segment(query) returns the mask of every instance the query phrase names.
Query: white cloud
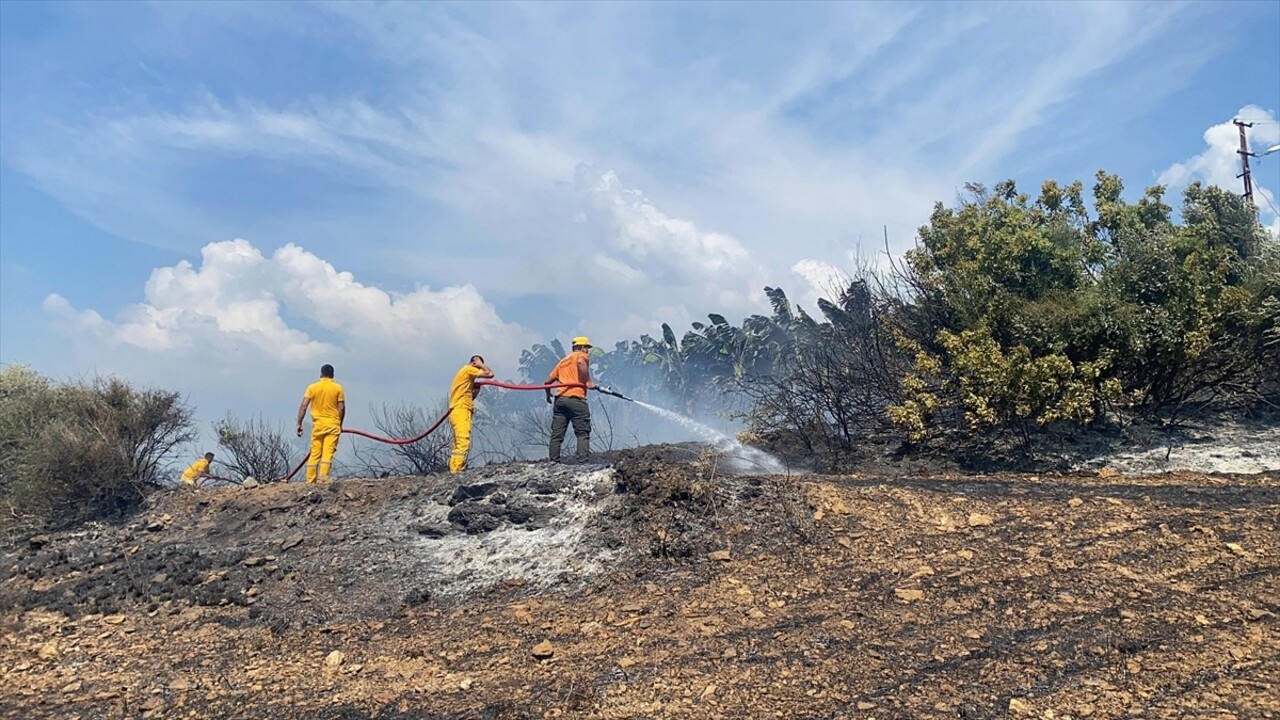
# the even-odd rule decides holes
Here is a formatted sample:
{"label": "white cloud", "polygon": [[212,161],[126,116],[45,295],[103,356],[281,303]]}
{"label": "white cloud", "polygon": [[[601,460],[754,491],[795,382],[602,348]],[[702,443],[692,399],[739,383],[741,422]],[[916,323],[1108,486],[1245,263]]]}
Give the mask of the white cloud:
{"label": "white cloud", "polygon": [[639,190],[624,186],[616,173],[583,165],[577,169],[576,182],[580,193],[590,204],[581,224],[588,240],[595,249],[594,262],[603,272],[598,276],[579,280],[581,286],[589,287],[592,300],[598,300],[588,318],[610,329],[607,334],[633,331],[652,332],[664,322],[681,324],[709,312],[748,313],[762,306],[765,274],[755,257],[739,240],[727,234],[699,227],[695,222],[667,215]]}
{"label": "white cloud", "polygon": [[[1238,192],[1242,191],[1242,181],[1237,177],[1240,172],[1239,129],[1230,119],[1207,129],[1203,136],[1206,147],[1203,151],[1183,161],[1175,163],[1160,173],[1157,182],[1168,187],[1175,192],[1196,181]],[[1246,129],[1251,152],[1260,153],[1270,146],[1280,142],[1280,130],[1275,111],[1262,108],[1256,105],[1245,105],[1234,117],[1246,122],[1254,122],[1254,127]],[[1276,205],[1275,189],[1265,188],[1260,184],[1265,175],[1256,171],[1253,175],[1255,195],[1262,196],[1258,204],[1260,213],[1265,220],[1270,217],[1269,225],[1275,234],[1280,238],[1280,220],[1268,204]],[[1280,156],[1272,155],[1273,161]]]}
{"label": "white cloud", "polygon": [[[512,359],[536,337],[516,324],[505,322],[472,285],[460,285],[435,290],[423,286],[408,292],[391,292],[365,284],[302,248],[289,243],[267,256],[243,239],[207,244],[198,268],[185,261],[154,270],[145,287],[143,302],[126,307],[112,320],[91,309],[79,310],[59,294],[51,294],[43,303],[46,311],[77,338],[104,354],[119,349],[142,351],[156,364],[177,363],[201,373],[232,372],[254,375],[311,370],[328,361],[366,374],[367,381],[393,387],[398,377],[417,383],[424,375],[440,383],[473,352]],[[514,366],[504,370],[514,376]]]}
{"label": "white cloud", "polygon": [[847,287],[849,282],[849,273],[827,262],[810,259],[804,259],[795,263],[791,269],[793,273],[801,277],[806,284],[792,299],[810,312],[816,312],[816,303],[819,298],[833,299]]}
{"label": "white cloud", "polygon": [[699,280],[721,273],[730,273],[742,269],[748,258],[747,250],[734,238],[717,232],[700,230],[693,222],[668,216],[659,210],[640,191],[624,188],[613,170],[597,174],[584,165],[577,170],[580,187],[610,218],[614,226],[614,246],[629,257],[646,262],[665,273],[673,274],[682,279]]}

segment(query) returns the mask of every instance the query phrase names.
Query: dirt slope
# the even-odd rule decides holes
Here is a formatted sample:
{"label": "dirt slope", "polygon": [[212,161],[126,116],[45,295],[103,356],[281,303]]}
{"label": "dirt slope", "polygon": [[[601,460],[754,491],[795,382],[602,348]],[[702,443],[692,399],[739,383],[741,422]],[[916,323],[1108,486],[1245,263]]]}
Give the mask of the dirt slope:
{"label": "dirt slope", "polygon": [[0,560],[0,717],[461,718],[941,718],[1280,717],[1280,477],[1178,474],[1132,478],[1085,475],[961,477],[724,478],[699,463],[671,463],[658,451],[627,452],[612,467],[504,466],[448,477],[349,482],[319,490],[298,486],[166,494],[126,527],[103,526],[13,542]]}

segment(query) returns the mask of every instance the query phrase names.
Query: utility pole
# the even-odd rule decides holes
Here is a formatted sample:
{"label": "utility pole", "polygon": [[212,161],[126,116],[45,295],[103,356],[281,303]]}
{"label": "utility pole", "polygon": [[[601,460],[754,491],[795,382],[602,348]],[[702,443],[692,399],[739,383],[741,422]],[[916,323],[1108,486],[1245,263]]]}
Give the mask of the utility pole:
{"label": "utility pole", "polygon": [[1241,157],[1242,171],[1238,177],[1243,178],[1243,183],[1244,189],[1243,198],[1250,203],[1253,204],[1253,191],[1249,161],[1250,153],[1249,153],[1245,129],[1253,126],[1253,123],[1246,123],[1237,118],[1232,121],[1239,128],[1240,148],[1238,152]]}

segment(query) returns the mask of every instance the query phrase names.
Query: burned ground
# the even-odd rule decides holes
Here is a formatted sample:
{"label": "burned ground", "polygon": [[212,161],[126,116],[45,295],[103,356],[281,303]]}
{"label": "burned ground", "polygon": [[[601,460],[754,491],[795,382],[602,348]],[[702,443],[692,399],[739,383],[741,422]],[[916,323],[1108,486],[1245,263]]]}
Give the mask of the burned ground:
{"label": "burned ground", "polygon": [[3,557],[0,715],[7,717],[460,718],[711,718],[1280,717],[1280,477],[1186,474],[1123,477],[1109,473],[725,478],[706,459],[682,460],[669,448],[619,453],[608,466],[511,465],[477,469],[462,476],[342,482],[325,489],[289,486],[163,494],[129,524],[13,539]]}

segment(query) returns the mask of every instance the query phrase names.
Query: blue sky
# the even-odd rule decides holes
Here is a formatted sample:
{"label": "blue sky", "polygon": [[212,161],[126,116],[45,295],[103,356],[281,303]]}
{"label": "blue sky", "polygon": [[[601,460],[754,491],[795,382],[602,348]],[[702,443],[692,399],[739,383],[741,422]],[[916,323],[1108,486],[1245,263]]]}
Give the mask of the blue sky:
{"label": "blue sky", "polygon": [[[601,345],[716,312],[738,317],[764,307],[763,285],[779,285],[805,304],[854,251],[877,253],[886,227],[894,250],[908,247],[935,200],[950,201],[965,181],[1089,180],[1099,167],[1121,174],[1133,192],[1160,179],[1177,187],[1198,179],[1235,186],[1230,119],[1241,112],[1257,119],[1255,150],[1280,141],[1280,3],[535,3],[8,3],[0,11],[0,362],[24,362],[56,377],[106,371],[187,391],[208,420],[229,410],[287,416],[319,362],[333,362],[359,399],[433,399],[470,352],[485,352],[500,374],[513,375],[519,350],[532,342],[586,332]],[[1280,191],[1280,155],[1260,162],[1255,179],[1268,192]]]}

